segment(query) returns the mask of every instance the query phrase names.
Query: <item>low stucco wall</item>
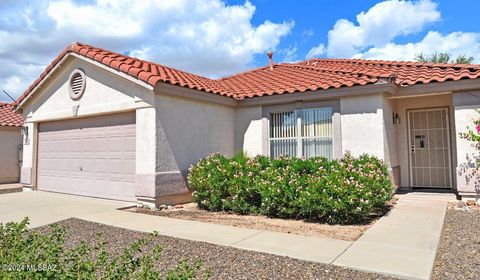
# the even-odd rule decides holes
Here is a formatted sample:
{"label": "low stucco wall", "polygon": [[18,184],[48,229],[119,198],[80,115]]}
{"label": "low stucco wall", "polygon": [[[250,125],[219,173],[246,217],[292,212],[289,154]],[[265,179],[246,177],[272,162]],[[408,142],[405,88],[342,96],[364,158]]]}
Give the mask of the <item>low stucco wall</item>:
{"label": "low stucco wall", "polygon": [[20,171],[19,162],[19,147],[22,143],[22,138],[20,128],[0,127],[0,184],[5,183],[15,183],[19,182]]}
{"label": "low stucco wall", "polygon": [[478,152],[474,145],[474,143],[460,137],[459,133],[467,132],[469,128],[475,130],[473,121],[479,118],[478,110],[480,109],[480,91],[475,92],[455,93],[453,99],[455,120],[457,155],[456,157],[457,161],[456,168],[457,190],[462,195],[480,197],[480,175],[479,168],[476,162],[478,156]]}

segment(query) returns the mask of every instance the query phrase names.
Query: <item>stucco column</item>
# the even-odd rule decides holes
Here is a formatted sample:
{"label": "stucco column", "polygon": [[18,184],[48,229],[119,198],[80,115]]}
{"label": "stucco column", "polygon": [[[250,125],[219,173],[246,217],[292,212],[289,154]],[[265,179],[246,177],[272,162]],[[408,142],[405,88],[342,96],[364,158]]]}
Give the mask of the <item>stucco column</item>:
{"label": "stucco column", "polygon": [[453,100],[455,120],[456,153],[457,159],[456,174],[457,190],[462,197],[472,197],[478,200],[480,197],[480,177],[479,166],[477,165],[478,153],[473,142],[467,140],[460,137],[460,133],[467,132],[469,128],[474,130],[475,128],[473,122],[476,118],[477,120],[480,114],[476,111],[480,109],[480,91],[476,92],[455,93],[453,96]]}
{"label": "stucco column", "polygon": [[[166,119],[164,115],[160,115],[157,111],[156,128],[156,139],[157,143],[156,150],[156,156],[155,177],[156,187],[155,191],[157,204],[176,204],[191,201],[191,196],[187,187],[186,176],[188,174],[182,172],[177,159],[178,153],[176,154],[172,148],[172,145],[176,145],[177,139],[167,134],[163,121],[170,125],[171,119]],[[195,147],[185,146],[181,148],[188,153],[189,149],[194,151]],[[191,137],[190,135],[186,134],[181,137]],[[158,110],[162,110],[162,108],[157,107]],[[182,128],[174,128],[178,130]]]}
{"label": "stucco column", "polygon": [[161,204],[173,204],[190,201],[191,197],[187,188],[185,179],[180,170],[170,146],[170,141],[174,141],[174,139],[168,139],[164,131],[159,114],[156,108],[152,107],[141,108],[136,110],[136,196],[139,203],[151,207],[157,207]]}
{"label": "stucco column", "polygon": [[155,107],[151,107],[141,108],[136,110],[136,192],[137,200],[141,203],[150,206],[155,206],[155,182],[156,160],[156,112]]}
{"label": "stucco column", "polygon": [[33,188],[36,186],[36,173],[35,175],[36,167],[35,169],[36,160],[37,134],[38,125],[36,123],[25,121],[24,125],[28,130],[28,135],[23,135],[23,155],[21,171],[20,177],[20,181],[23,186]]}

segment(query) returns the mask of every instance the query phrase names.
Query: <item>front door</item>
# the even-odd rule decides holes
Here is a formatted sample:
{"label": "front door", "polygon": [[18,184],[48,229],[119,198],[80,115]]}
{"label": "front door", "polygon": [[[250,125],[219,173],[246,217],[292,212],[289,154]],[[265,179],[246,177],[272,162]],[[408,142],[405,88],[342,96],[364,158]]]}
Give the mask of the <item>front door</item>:
{"label": "front door", "polygon": [[408,127],[410,172],[410,182],[413,187],[444,188],[451,188],[452,184],[451,171],[450,134],[448,108],[434,108],[436,109],[412,110],[408,110]]}

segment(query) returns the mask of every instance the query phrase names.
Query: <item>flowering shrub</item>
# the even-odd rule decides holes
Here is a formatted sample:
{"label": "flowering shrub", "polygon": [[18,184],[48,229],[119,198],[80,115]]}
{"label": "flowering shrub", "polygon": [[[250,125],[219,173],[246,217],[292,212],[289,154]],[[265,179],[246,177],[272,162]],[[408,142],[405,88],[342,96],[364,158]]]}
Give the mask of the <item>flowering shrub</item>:
{"label": "flowering shrub", "polygon": [[475,146],[478,149],[476,150],[480,150],[480,118],[478,118],[474,120],[475,130],[473,130],[468,127],[467,126],[468,130],[466,133],[460,133],[460,137],[470,141],[474,142]]}
{"label": "flowering shrub", "polygon": [[190,186],[194,190],[193,195],[194,201],[198,203],[200,208],[217,211],[231,211],[242,214],[263,214],[273,217],[306,219],[324,221],[331,223],[350,223],[363,222],[369,219],[372,212],[385,206],[392,196],[393,190],[386,165],[379,159],[366,155],[356,158],[347,154],[340,160],[329,160],[322,158],[301,159],[297,158],[282,157],[278,159],[271,159],[260,155],[252,159],[240,154],[230,159],[218,154],[213,154],[192,166],[188,177]]}

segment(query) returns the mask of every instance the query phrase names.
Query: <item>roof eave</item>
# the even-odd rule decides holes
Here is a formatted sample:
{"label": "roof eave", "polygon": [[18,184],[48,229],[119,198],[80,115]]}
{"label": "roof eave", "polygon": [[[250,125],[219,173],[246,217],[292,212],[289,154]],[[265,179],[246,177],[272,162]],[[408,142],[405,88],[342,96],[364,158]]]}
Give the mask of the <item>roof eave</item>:
{"label": "roof eave", "polygon": [[350,87],[333,88],[324,90],[322,89],[311,91],[288,93],[271,95],[267,96],[253,97],[246,98],[238,101],[238,106],[242,106],[271,105],[303,100],[301,101],[309,101],[327,99],[333,99],[350,96],[355,96],[385,93],[390,94],[394,94],[398,87],[395,83],[385,83],[383,84],[376,84],[358,85]]}
{"label": "roof eave", "polygon": [[429,83],[427,84],[418,84],[406,86],[399,86],[397,90],[394,95],[396,97],[404,97],[415,96],[421,94],[437,93],[465,91],[474,90],[480,89],[480,77],[475,79],[467,79],[450,81]]}
{"label": "roof eave", "polygon": [[155,87],[154,92],[158,94],[163,94],[186,98],[201,101],[223,105],[232,106],[236,106],[238,100],[234,96],[230,96],[215,94],[208,92],[170,84],[161,82],[159,82]]}

